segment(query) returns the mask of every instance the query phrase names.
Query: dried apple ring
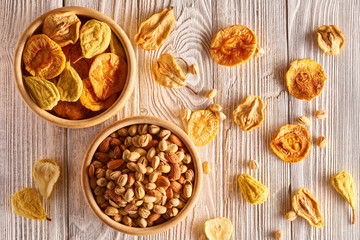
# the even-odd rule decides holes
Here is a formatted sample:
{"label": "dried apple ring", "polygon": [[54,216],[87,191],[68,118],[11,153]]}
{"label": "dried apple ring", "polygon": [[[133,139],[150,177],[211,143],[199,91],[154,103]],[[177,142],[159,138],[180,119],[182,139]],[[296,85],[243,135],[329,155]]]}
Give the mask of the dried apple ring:
{"label": "dried apple ring", "polygon": [[23,59],[26,70],[33,76],[38,76],[45,79],[50,79],[56,77],[64,70],[66,58],[59,45],[44,34],[38,34],[32,36],[27,42],[24,49],[23,55]]}
{"label": "dried apple ring", "polygon": [[249,131],[254,129],[260,126],[263,121],[264,117],[264,104],[261,98],[257,96],[253,95],[249,95],[243,103],[239,104],[235,110],[233,112],[233,119],[236,124],[240,126],[240,128],[244,131]]}
{"label": "dried apple ring", "polygon": [[245,26],[239,25],[234,25],[223,29],[216,33],[212,40],[210,51],[211,55],[216,62],[221,65],[229,66],[233,66],[247,62],[251,57],[255,54],[257,41],[256,36],[253,31],[249,28]]}
{"label": "dried apple ring", "polygon": [[79,33],[81,22],[74,12],[55,12],[50,14],[45,18],[42,29],[43,33],[50,37],[54,41],[62,47],[63,47],[69,44],[75,44],[79,37]]}
{"label": "dried apple ring", "polygon": [[212,111],[208,110],[200,110],[193,112],[189,120],[188,125],[188,134],[190,138],[194,143],[197,146],[202,146],[206,145],[211,142],[213,138],[217,135],[219,128],[219,121],[215,114]]}
{"label": "dried apple ring", "polygon": [[304,59],[302,60],[296,60],[291,63],[289,69],[286,74],[286,81],[289,92],[291,94],[296,98],[302,100],[310,100],[314,98],[320,94],[324,86],[327,79],[324,71],[321,65],[315,61],[310,59]]}
{"label": "dried apple ring", "polygon": [[121,58],[115,54],[111,53],[105,53],[97,56],[93,62],[90,68],[89,74],[89,78],[94,90],[94,92],[99,99],[104,100],[110,96],[121,91],[124,87],[126,81],[127,73],[127,65],[125,61]]}
{"label": "dried apple ring", "polygon": [[317,39],[319,47],[323,50],[326,55],[339,55],[342,48],[345,42],[345,38],[341,31],[340,30],[336,25],[324,25],[322,26],[317,28],[317,33],[318,37]]}
{"label": "dried apple ring", "polygon": [[277,135],[270,141],[270,146],[274,153],[282,160],[289,163],[295,163],[300,161],[304,159],[308,153],[310,149],[312,144],[310,135],[306,128],[300,125],[296,124],[288,124],[281,127]]}
{"label": "dried apple ring", "polygon": [[89,110],[82,105],[79,99],[77,102],[69,102],[59,101],[58,103],[53,109],[58,116],[69,119],[74,120],[76,120],[86,118],[89,112]]}

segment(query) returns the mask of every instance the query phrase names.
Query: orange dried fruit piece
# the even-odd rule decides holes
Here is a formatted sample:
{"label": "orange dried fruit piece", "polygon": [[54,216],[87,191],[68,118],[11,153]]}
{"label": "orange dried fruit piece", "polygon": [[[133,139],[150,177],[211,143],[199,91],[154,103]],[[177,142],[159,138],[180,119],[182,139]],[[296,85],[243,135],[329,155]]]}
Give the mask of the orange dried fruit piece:
{"label": "orange dried fruit piece", "polygon": [[306,128],[300,125],[296,124],[288,124],[283,126],[282,126],[276,136],[270,141],[270,146],[273,152],[282,160],[289,163],[296,163],[304,159],[308,153],[310,149],[312,144],[310,135]]}
{"label": "orange dried fruit piece", "polygon": [[345,38],[341,31],[340,30],[336,25],[324,25],[322,26],[317,28],[317,33],[318,37],[317,39],[319,47],[323,50],[326,55],[339,55],[340,51],[343,46],[345,42]]}
{"label": "orange dried fruit piece", "polygon": [[89,112],[89,110],[82,105],[80,101],[81,100],[79,100],[75,102],[71,102],[59,101],[58,103],[53,109],[58,116],[69,119],[74,120],[82,119],[87,117],[87,115]]}
{"label": "orange dried fruit piece", "polygon": [[82,79],[88,78],[88,76],[90,68],[90,63],[87,61],[91,59],[86,59],[82,57],[82,52],[81,47],[79,41],[74,45],[73,45],[69,51],[69,61],[71,62],[71,66],[76,70],[81,78]]}
{"label": "orange dried fruit piece", "polygon": [[97,56],[93,62],[90,68],[89,74],[89,78],[94,90],[94,92],[99,99],[104,100],[112,95],[121,91],[124,87],[126,81],[127,73],[127,65],[125,61],[121,58],[115,54],[111,53],[104,53]]}
{"label": "orange dried fruit piece", "polygon": [[249,131],[254,129],[260,126],[263,121],[264,117],[264,104],[261,98],[257,96],[253,95],[249,95],[245,100],[243,103],[239,104],[235,110],[233,112],[233,119],[236,124],[240,126],[240,128],[244,131]]}
{"label": "orange dried fruit piece", "polygon": [[59,45],[44,34],[38,34],[32,36],[27,42],[24,49],[23,54],[23,59],[26,70],[33,76],[38,76],[45,79],[50,79],[56,77],[64,70],[66,58]]}
{"label": "orange dried fruit piece", "polygon": [[106,99],[104,100],[100,100],[95,94],[93,90],[93,88],[89,79],[88,78],[83,80],[83,89],[82,93],[80,97],[80,101],[81,103],[84,107],[93,111],[98,111],[106,109],[112,106],[112,104],[116,101],[117,97],[118,94],[113,94]]}
{"label": "orange dried fruit piece", "polygon": [[247,62],[255,53],[257,45],[257,41],[256,36],[253,31],[249,28],[245,26],[239,25],[234,25],[223,29],[216,33],[212,40],[210,51],[211,55],[216,62],[221,65],[228,66],[233,66]]}
{"label": "orange dried fruit piece", "polygon": [[291,94],[296,98],[302,100],[310,100],[314,98],[320,94],[324,86],[327,79],[324,71],[321,65],[315,61],[310,59],[303,59],[301,60],[296,60],[291,63],[289,69],[286,74],[286,81],[289,92]]}
{"label": "orange dried fruit piece", "polygon": [[76,43],[79,37],[79,33],[81,22],[74,12],[55,12],[49,14],[45,19],[43,25],[42,31],[54,41],[62,47],[63,47],[71,43],[72,44]]}
{"label": "orange dried fruit piece", "polygon": [[219,128],[219,121],[215,114],[212,111],[208,110],[200,110],[193,112],[189,120],[188,125],[188,134],[190,138],[194,143],[197,146],[202,146],[206,145],[211,142],[213,138],[217,135]]}

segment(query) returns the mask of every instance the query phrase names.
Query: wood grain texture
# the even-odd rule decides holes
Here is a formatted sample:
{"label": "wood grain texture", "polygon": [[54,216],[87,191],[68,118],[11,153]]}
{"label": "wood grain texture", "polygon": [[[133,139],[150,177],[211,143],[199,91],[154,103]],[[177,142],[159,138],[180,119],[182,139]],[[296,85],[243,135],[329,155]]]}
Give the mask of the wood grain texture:
{"label": "wood grain texture", "polygon": [[[355,226],[351,225],[351,211],[349,205],[332,188],[329,180],[332,175],[345,169],[353,175],[358,198],[360,182],[360,117],[358,103],[360,99],[359,66],[360,2],[355,0],[339,1],[334,0],[310,1],[290,0],[268,1],[256,0],[196,1],[106,0],[42,1],[5,0],[0,2],[0,18],[3,23],[0,27],[0,69],[2,76],[0,83],[0,169],[1,199],[0,206],[2,234],[0,239],[142,239],[150,240],[173,239],[204,239],[203,224],[208,218],[225,217],[231,219],[234,225],[233,239],[271,239],[276,230],[282,229],[286,239],[358,239],[360,234],[359,209],[356,210],[357,221]],[[177,21],[169,37],[157,51],[145,51],[133,44],[139,66],[137,84],[133,95],[123,110],[115,117],[100,125],[85,129],[63,129],[45,122],[33,114],[21,99],[14,85],[12,70],[12,59],[16,43],[27,24],[46,11],[59,7],[73,5],[88,7],[104,13],[115,20],[126,31],[132,43],[140,23],[163,8],[173,6]],[[161,117],[182,126],[179,116],[180,111],[186,107],[195,110],[207,108],[213,102],[221,104],[228,119],[222,122],[218,136],[207,146],[198,148],[203,161],[209,161],[213,166],[212,174],[204,176],[203,190],[197,205],[189,216],[175,228],[158,235],[142,237],[131,236],[114,231],[97,219],[85,202],[80,187],[80,169],[84,153],[94,136],[103,128],[118,119],[135,115],[148,115]],[[51,198],[43,202],[52,222],[39,222],[16,216],[12,211],[10,200],[12,194],[24,187],[35,187],[31,173],[33,164],[40,158],[51,158],[60,163],[62,173]],[[245,25],[253,29],[266,53],[261,59],[255,57],[243,65],[229,68],[218,65],[210,58],[209,49],[213,35],[219,30],[234,24]],[[312,123],[308,128],[313,140],[322,134],[331,140],[327,148],[321,149],[314,145],[306,159],[296,164],[286,164],[276,157],[269,148],[269,142],[281,126],[287,123],[296,123],[296,118],[301,115],[310,116]],[[309,58],[318,62],[324,67],[328,80],[321,95],[310,102],[297,100],[287,92],[284,76],[292,60]],[[164,51],[174,55],[186,72],[186,67],[197,62],[201,73],[195,76],[187,74],[189,85],[200,93],[196,95],[186,88],[174,90],[161,87],[153,81],[150,70],[152,64]],[[289,223],[282,217],[291,207],[292,194],[301,186],[308,188],[320,201],[321,210],[325,217],[325,227],[314,230],[303,218]],[[251,132],[244,132],[231,120],[233,109],[250,94],[259,95],[265,102],[265,119],[261,127]],[[324,24],[337,24],[344,34],[347,42],[339,56],[326,56],[319,48],[316,41],[316,28]],[[249,205],[243,198],[237,183],[238,175],[247,172],[271,188],[268,200],[260,206]],[[325,109],[329,116],[323,120],[317,120],[312,116],[316,109]],[[218,88],[218,96],[212,100],[204,98],[205,92],[212,88]],[[259,171],[250,171],[247,164],[250,159],[256,159],[260,165]]]}

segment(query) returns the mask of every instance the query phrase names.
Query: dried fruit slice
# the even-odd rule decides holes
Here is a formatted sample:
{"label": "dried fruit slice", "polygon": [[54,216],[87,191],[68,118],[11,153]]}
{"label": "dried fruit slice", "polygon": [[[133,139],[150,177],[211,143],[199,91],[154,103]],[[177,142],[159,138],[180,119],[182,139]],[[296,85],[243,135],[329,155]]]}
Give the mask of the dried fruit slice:
{"label": "dried fruit slice", "polygon": [[245,173],[241,175],[240,175],[238,179],[238,182],[243,195],[247,202],[251,204],[261,204],[266,201],[267,198],[269,194],[269,188],[261,183],[257,180],[249,175]]}
{"label": "dried fruit slice", "polygon": [[50,159],[39,159],[35,164],[33,168],[33,177],[38,188],[41,196],[45,198],[49,198],[58,179],[60,175],[60,168],[58,164],[54,161]]}
{"label": "dried fruit slice", "polygon": [[[79,41],[76,44],[71,47],[69,55],[69,60],[71,64],[71,65],[77,72],[81,78],[82,79],[88,78],[89,74],[90,66],[93,60],[94,59],[86,59],[82,57],[82,52],[81,47]],[[90,61],[91,63],[88,62]]]}
{"label": "dried fruit slice", "polygon": [[11,201],[13,208],[14,212],[20,216],[32,219],[39,220],[50,220],[49,217],[48,219],[44,210],[40,199],[35,189],[31,188],[23,188],[23,189],[16,193],[11,197]]}
{"label": "dried fruit slice", "polygon": [[164,42],[167,38],[171,31],[176,20],[173,13],[173,8],[168,9],[166,8],[160,12],[153,15],[145,21],[141,23],[137,33],[134,38],[134,42],[138,45],[145,50],[155,50],[159,48]]}
{"label": "dried fruit slice", "polygon": [[42,30],[44,34],[48,36],[62,47],[67,45],[71,43],[71,44],[75,44],[79,37],[79,33],[81,22],[74,12],[56,12],[48,14],[44,21]]}
{"label": "dried fruit slice", "polygon": [[62,101],[75,102],[79,99],[83,89],[83,84],[81,79],[79,75],[73,67],[71,67],[70,62],[67,62],[66,66],[64,70],[61,74],[57,83],[57,87],[59,91],[60,95],[60,100]]}
{"label": "dried fruit slice", "polygon": [[270,141],[270,146],[274,153],[282,160],[289,163],[295,163],[300,161],[304,159],[308,153],[310,149],[312,144],[310,135],[306,128],[300,125],[296,124],[288,124],[281,127],[277,135]]}
{"label": "dried fruit slice", "polygon": [[229,240],[231,237],[233,230],[233,226],[232,222],[229,219],[222,217],[218,218],[212,219],[206,221],[204,227],[205,234],[208,239],[211,240]]}
{"label": "dried fruit slice", "polygon": [[290,94],[292,94],[295,98],[303,100],[304,99],[309,101],[314,98],[320,94],[325,84],[326,80],[325,72],[320,64],[313,60],[309,59],[304,59],[302,60],[296,60],[291,63],[289,69],[286,74],[286,81],[288,89]]}
{"label": "dried fruit slice", "polygon": [[115,54],[122,58],[126,61],[127,60],[125,51],[123,46],[120,42],[116,35],[112,32],[111,34],[110,47],[110,52]]}
{"label": "dried fruit slice", "polygon": [[124,87],[126,81],[127,73],[127,64],[123,59],[116,55],[112,53],[105,53],[97,56],[92,64],[90,68],[89,74],[89,78],[94,90],[94,92],[99,99],[104,100],[112,95],[121,91]]}
{"label": "dried fruit slice", "polygon": [[109,26],[105,23],[94,19],[91,19],[85,23],[82,27],[80,31],[80,43],[82,50],[83,56],[86,58],[91,58],[99,54],[104,52],[108,47],[110,43],[111,35],[111,30]]}
{"label": "dried fruit slice", "polygon": [[233,119],[236,124],[240,126],[240,128],[244,131],[249,131],[254,129],[260,126],[263,121],[264,117],[264,105],[262,100],[260,97],[253,95],[249,95],[243,103],[239,104],[235,110],[233,112]]}
{"label": "dried fruit slice", "polygon": [[89,110],[83,106],[79,99],[78,101],[74,102],[69,102],[59,101],[58,103],[53,109],[58,116],[69,119],[73,120],[82,119],[86,118],[89,112]]}
{"label": "dried fruit slice", "polygon": [[213,138],[217,135],[219,128],[219,121],[215,114],[212,111],[208,110],[199,110],[192,113],[190,119],[188,123],[188,134],[190,138],[194,143],[197,146],[202,146],[206,145],[211,142]]}
{"label": "dried fruit slice", "polygon": [[28,90],[30,94],[36,103],[39,107],[45,110],[50,110],[57,104],[60,99],[60,95],[58,90],[55,85],[51,82],[45,79],[38,77],[24,76],[24,80]]}
{"label": "dried fruit slice", "polygon": [[257,39],[253,31],[249,28],[245,26],[239,25],[234,25],[223,29],[216,33],[212,40],[210,51],[211,55],[216,62],[221,65],[229,66],[233,66],[247,62],[254,54],[256,50]]}
{"label": "dried fruit slice", "polygon": [[317,33],[318,37],[317,39],[319,47],[323,50],[326,55],[339,55],[340,51],[343,46],[345,42],[345,38],[341,31],[340,30],[336,25],[324,25],[322,26],[317,28]]}
{"label": "dried fruit slice", "polygon": [[27,42],[24,49],[23,54],[23,59],[26,70],[33,76],[38,76],[45,79],[50,79],[55,77],[59,75],[63,70],[65,66],[65,62],[66,58],[59,45],[44,34],[39,34],[37,35],[33,35]]}
{"label": "dried fruit slice", "polygon": [[164,53],[157,59],[156,63],[152,66],[151,71],[155,81],[161,85],[165,87],[173,88],[175,89],[179,89],[179,88],[187,85],[186,82],[187,79],[180,67],[175,60],[173,56],[168,53]]}

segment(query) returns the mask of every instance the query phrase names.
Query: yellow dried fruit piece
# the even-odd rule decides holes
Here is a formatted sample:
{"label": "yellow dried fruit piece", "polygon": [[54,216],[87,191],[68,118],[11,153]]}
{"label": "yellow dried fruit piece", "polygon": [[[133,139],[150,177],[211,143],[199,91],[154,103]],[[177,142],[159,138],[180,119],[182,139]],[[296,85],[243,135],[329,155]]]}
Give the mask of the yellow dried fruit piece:
{"label": "yellow dried fruit piece", "polygon": [[15,213],[20,216],[36,220],[52,220],[48,218],[47,218],[46,214],[44,210],[40,199],[35,189],[31,188],[23,188],[23,189],[16,193],[11,197],[11,202]]}
{"label": "yellow dried fruit piece", "polygon": [[247,62],[255,53],[257,45],[257,41],[256,36],[253,31],[249,28],[245,26],[239,25],[234,25],[223,29],[216,33],[212,40],[210,51],[211,55],[216,62],[221,65],[229,66],[233,66]]}
{"label": "yellow dried fruit piece", "polygon": [[23,59],[26,70],[33,76],[38,76],[45,79],[50,79],[54,78],[60,74],[64,70],[66,58],[59,45],[44,34],[38,34],[32,36],[27,42],[24,48],[23,55]]}
{"label": "yellow dried fruit piece", "polygon": [[253,95],[249,95],[245,100],[243,103],[239,104],[235,110],[233,112],[233,119],[236,124],[240,126],[240,128],[244,131],[249,131],[254,129],[260,126],[263,121],[264,117],[264,104],[261,98],[257,96]]}
{"label": "yellow dried fruit piece", "polygon": [[296,98],[302,100],[311,100],[317,96],[321,93],[327,79],[324,71],[321,65],[315,61],[310,59],[304,59],[300,60],[296,60],[291,63],[289,69],[286,74],[286,81],[289,92],[291,94]]}
{"label": "yellow dried fruit piece", "polygon": [[94,19],[91,19],[85,23],[82,27],[80,31],[80,43],[82,51],[83,57],[87,58],[91,58],[99,54],[104,52],[109,46],[111,37],[111,30],[109,26],[105,23]]}
{"label": "yellow dried fruit piece", "polygon": [[90,81],[93,87],[94,92],[99,99],[104,100],[112,95],[121,91],[124,87],[126,81],[127,73],[127,65],[124,59],[112,53],[104,53],[97,56],[90,67],[89,76]]}
{"label": "yellow dried fruit piece", "polygon": [[311,194],[308,190],[302,187],[295,193],[295,194],[292,200],[292,205],[294,209],[294,210],[297,214],[298,215],[302,217],[309,222],[310,225],[317,228],[324,226],[324,217],[321,215],[319,207],[319,203],[315,196]]}
{"label": "yellow dried fruit piece", "polygon": [[296,124],[289,124],[282,126],[276,136],[270,141],[270,146],[274,153],[282,160],[289,163],[295,163],[300,161],[304,159],[308,153],[310,149],[312,144],[310,135],[306,128],[300,125]]}
{"label": "yellow dried fruit piece", "polygon": [[218,217],[220,218],[211,219],[206,221],[204,227],[204,231],[207,238],[207,239],[212,240],[228,240],[230,239],[233,232],[233,226],[232,221],[228,219],[223,217]]}
{"label": "yellow dried fruit piece", "polygon": [[54,41],[62,47],[63,47],[69,44],[75,44],[79,37],[79,33],[81,22],[74,12],[55,12],[49,14],[45,19],[43,25],[42,31]]}
{"label": "yellow dried fruit piece", "polygon": [[110,47],[110,52],[115,54],[122,58],[126,61],[127,59],[125,51],[123,46],[117,37],[113,32],[111,32]]}
{"label": "yellow dried fruit piece", "polygon": [[74,120],[76,120],[86,118],[89,112],[89,110],[83,106],[79,99],[78,101],[74,102],[69,102],[59,101],[58,103],[53,109],[58,116],[69,119]]}
{"label": "yellow dried fruit piece", "polygon": [[45,79],[38,77],[24,76],[24,80],[27,87],[27,89],[34,100],[39,107],[45,110],[50,110],[57,104],[60,99],[60,95],[58,90],[55,85],[51,82]]}
{"label": "yellow dried fruit piece", "polygon": [[162,45],[169,35],[174,25],[176,20],[173,12],[173,8],[168,9],[166,8],[160,12],[153,15],[145,21],[141,23],[137,33],[134,38],[135,44],[138,45],[145,50],[156,50]]}
{"label": "yellow dried fruit piece", "polygon": [[187,79],[180,67],[175,60],[173,56],[168,53],[163,53],[157,60],[153,65],[151,69],[152,74],[155,81],[159,84],[165,87],[171,88],[178,89],[187,85],[186,82]]}
{"label": "yellow dried fruit piece", "polygon": [[60,100],[62,101],[75,102],[79,99],[83,89],[83,84],[81,78],[77,72],[72,66],[71,68],[70,62],[67,62],[66,66],[64,70],[61,74],[58,81],[57,86],[58,89],[60,94]]}
{"label": "yellow dried fruit piece", "polygon": [[340,30],[336,25],[324,25],[322,26],[317,28],[317,34],[318,38],[317,39],[319,47],[323,50],[326,55],[339,55],[340,51],[343,46],[345,42],[345,38],[341,31]]}
{"label": "yellow dried fruit piece", "polygon": [[353,219],[352,224],[355,224],[355,217],[356,197],[354,187],[353,178],[351,174],[345,171],[343,171],[338,173],[331,178],[331,183],[332,185],[335,189],[342,197],[346,199],[346,200],[350,205],[353,211]]}
{"label": "yellow dried fruit piece", "polygon": [[58,164],[54,161],[50,159],[40,159],[34,164],[33,171],[33,177],[38,188],[41,196],[42,196],[47,199],[49,198],[58,179],[60,175],[60,168]]}
{"label": "yellow dried fruit piece", "polygon": [[240,175],[238,179],[238,182],[243,195],[247,202],[251,204],[261,204],[266,201],[267,198],[269,194],[269,188],[264,185],[254,178],[249,175],[245,173],[241,175]]}
{"label": "yellow dried fruit piece", "polygon": [[197,146],[202,146],[206,145],[211,142],[213,138],[217,135],[219,128],[219,121],[215,114],[212,111],[208,110],[199,110],[192,113],[190,118],[188,122],[188,134],[190,138],[194,143]]}

